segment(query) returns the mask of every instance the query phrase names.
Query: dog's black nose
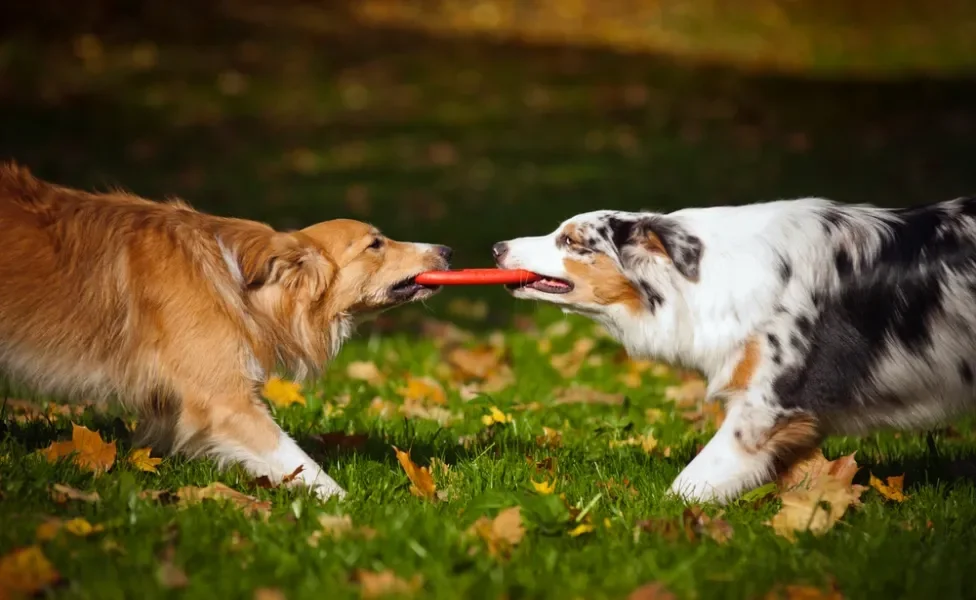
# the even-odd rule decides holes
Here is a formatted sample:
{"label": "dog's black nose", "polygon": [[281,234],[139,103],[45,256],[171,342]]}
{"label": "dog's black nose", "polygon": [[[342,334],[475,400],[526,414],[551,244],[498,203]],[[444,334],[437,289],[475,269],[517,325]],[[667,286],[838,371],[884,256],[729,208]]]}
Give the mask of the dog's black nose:
{"label": "dog's black nose", "polygon": [[508,251],[508,247],[507,243],[503,242],[499,242],[493,245],[492,250],[493,255],[496,261],[498,261],[502,259]]}
{"label": "dog's black nose", "polygon": [[446,260],[450,260],[453,255],[453,249],[447,246],[441,245],[436,246],[436,251],[440,256]]}

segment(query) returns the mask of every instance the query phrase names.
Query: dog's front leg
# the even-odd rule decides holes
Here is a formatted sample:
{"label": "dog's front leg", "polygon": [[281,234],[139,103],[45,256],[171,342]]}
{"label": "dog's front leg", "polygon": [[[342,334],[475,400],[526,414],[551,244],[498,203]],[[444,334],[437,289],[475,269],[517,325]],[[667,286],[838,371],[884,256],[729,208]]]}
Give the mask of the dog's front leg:
{"label": "dog's front leg", "polygon": [[301,467],[294,483],[307,485],[321,498],[325,499],[333,496],[344,497],[346,492],[276,424],[262,402],[248,393],[232,396],[203,397],[198,394],[184,395],[176,432],[177,450],[192,455],[207,455],[216,459],[221,466],[239,463],[253,476],[267,476],[272,482],[280,482]]}
{"label": "dog's front leg", "polygon": [[729,401],[725,420],[715,435],[674,481],[670,491],[689,501],[726,503],[738,497],[741,493],[770,481],[777,471],[816,447],[823,438],[817,421],[806,413],[789,412],[744,395]]}

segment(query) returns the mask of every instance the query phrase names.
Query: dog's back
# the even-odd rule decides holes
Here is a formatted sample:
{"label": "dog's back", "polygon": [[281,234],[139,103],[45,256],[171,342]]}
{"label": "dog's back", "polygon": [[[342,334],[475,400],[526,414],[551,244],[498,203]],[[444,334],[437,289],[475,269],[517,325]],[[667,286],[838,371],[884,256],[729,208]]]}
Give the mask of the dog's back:
{"label": "dog's back", "polygon": [[[162,355],[180,348],[180,352],[237,353],[237,348],[202,348],[193,340],[222,339],[212,333],[223,328],[230,330],[223,339],[235,339],[238,324],[228,317],[227,298],[220,297],[220,287],[233,285],[217,242],[206,231],[215,219],[177,203],[156,203],[122,193],[90,194],[41,182],[19,166],[0,166],[0,227],[5,241],[0,264],[0,368],[44,392],[131,396],[144,396],[146,390],[163,385],[173,373],[164,373],[162,365],[192,368],[193,360],[167,360]],[[272,231],[256,223],[251,229]],[[204,327],[210,335],[198,335]]]}

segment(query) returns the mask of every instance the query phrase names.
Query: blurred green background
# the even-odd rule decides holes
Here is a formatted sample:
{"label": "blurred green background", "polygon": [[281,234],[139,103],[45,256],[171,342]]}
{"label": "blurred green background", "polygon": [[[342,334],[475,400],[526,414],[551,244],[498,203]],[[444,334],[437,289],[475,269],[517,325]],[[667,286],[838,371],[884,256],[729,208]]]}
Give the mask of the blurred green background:
{"label": "blurred green background", "polygon": [[[69,4],[42,0],[6,7],[0,30],[0,157],[18,159],[47,179],[100,190],[118,186],[148,197],[182,196],[201,209],[293,227],[338,216],[370,220],[394,237],[446,243],[457,248],[457,266],[487,266],[492,241],[549,230],[569,214],[599,208],[667,210],[682,206],[739,203],[807,195],[892,205],[928,202],[976,191],[976,4],[960,0],[843,2],[839,0],[521,0],[305,2],[82,1]],[[497,295],[502,311],[514,305]]]}

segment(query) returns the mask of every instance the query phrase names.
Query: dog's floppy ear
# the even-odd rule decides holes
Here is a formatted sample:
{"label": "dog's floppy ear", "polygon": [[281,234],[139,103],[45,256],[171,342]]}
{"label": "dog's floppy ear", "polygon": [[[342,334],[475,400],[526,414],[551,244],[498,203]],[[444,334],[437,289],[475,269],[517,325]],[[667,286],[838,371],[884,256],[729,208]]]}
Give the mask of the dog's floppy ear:
{"label": "dog's floppy ear", "polygon": [[613,243],[624,267],[633,266],[653,255],[663,257],[672,263],[680,274],[691,281],[697,281],[699,277],[700,265],[704,249],[702,241],[688,232],[678,223],[664,215],[652,215],[629,221],[615,220],[609,225],[613,235]]}
{"label": "dog's floppy ear", "polygon": [[237,245],[232,250],[240,269],[244,287],[252,290],[272,285],[280,285],[287,289],[296,290],[305,285],[311,297],[316,298],[323,294],[337,273],[335,262],[319,248],[313,245],[305,243],[289,233],[275,233],[268,237],[251,238],[244,240],[238,239]]}

